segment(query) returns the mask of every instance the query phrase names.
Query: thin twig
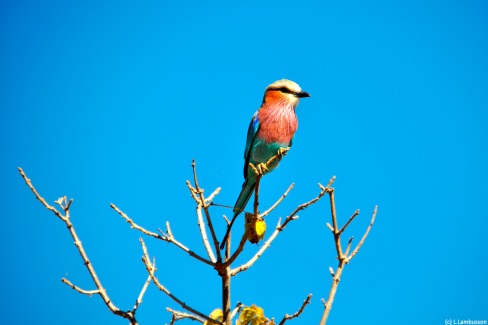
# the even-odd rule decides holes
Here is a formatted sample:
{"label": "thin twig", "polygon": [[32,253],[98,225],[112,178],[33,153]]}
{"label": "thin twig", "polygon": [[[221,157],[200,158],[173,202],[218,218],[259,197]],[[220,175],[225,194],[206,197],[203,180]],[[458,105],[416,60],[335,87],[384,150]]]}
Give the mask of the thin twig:
{"label": "thin twig", "polygon": [[168,239],[161,235],[154,232],[148,230],[142,227],[137,224],[126,214],[118,208],[115,204],[111,203],[110,202],[110,207],[118,213],[126,222],[130,224],[131,228],[133,228],[145,234],[146,235],[151,236],[158,239],[168,241]]}
{"label": "thin twig", "polygon": [[[344,255],[347,256],[348,256],[352,243],[354,237],[353,236],[349,238],[348,243],[346,247],[346,250]],[[347,264],[347,261],[346,262]]]}
{"label": "thin twig", "polygon": [[35,196],[37,200],[39,200],[44,206],[46,208],[51,211],[59,218],[64,221],[66,221],[66,218],[56,209],[52,206],[48,204],[44,198],[40,195],[34,187],[31,181],[26,175],[21,167],[17,167],[20,174],[24,180],[27,185],[31,190]]}
{"label": "thin twig", "polygon": [[338,259],[341,260],[343,259],[343,254],[340,239],[340,235],[337,233],[339,232],[336,213],[334,194],[334,189],[331,189],[330,193],[329,191],[329,196],[331,208],[331,213],[333,228],[334,237],[336,250]]}
{"label": "thin twig", "polygon": [[172,314],[172,322],[169,324],[174,324],[176,321],[184,319],[189,319],[200,322],[200,323],[204,323],[206,321],[195,315],[186,313],[179,311],[174,310],[168,307],[165,309]]}
{"label": "thin twig", "polygon": [[66,278],[62,278],[61,281],[76,291],[80,292],[79,293],[91,296],[95,294],[99,294],[101,292],[98,290],[85,290],[77,286],[72,283],[67,279]]}
{"label": "thin twig", "polygon": [[[193,175],[195,188],[193,188],[187,180],[187,184],[197,205],[202,207],[205,213],[206,220],[213,242],[214,247],[216,251],[217,257],[216,259],[220,261],[221,260],[221,256],[219,248],[219,244],[212,222],[208,208],[211,204],[203,195],[204,190],[199,187],[195,160],[193,160],[192,165]],[[209,196],[213,198],[218,192],[218,189]],[[200,228],[201,232],[205,226],[203,223],[199,223]],[[209,258],[214,262],[216,258],[212,258],[209,254]],[[212,250],[207,249],[207,253]]]}
{"label": "thin twig", "polygon": [[266,249],[269,248],[271,243],[282,229],[283,229],[281,224],[281,218],[280,218],[274,232],[272,234],[266,241],[263,245],[249,261],[242,265],[238,267],[231,270],[230,272],[231,276],[234,276],[239,273],[246,270],[252,266],[255,262],[256,260],[260,258]]}
{"label": "thin twig", "polygon": [[212,319],[200,312],[193,308],[189,306],[171,293],[164,285],[162,285],[155,275],[156,268],[154,264],[150,260],[146,246],[142,238],[139,238],[143,252],[142,260],[146,267],[146,269],[150,276],[153,282],[159,290],[163,292],[177,303],[183,308],[192,313],[206,320],[217,324],[221,324],[221,322]]}
{"label": "thin twig", "polygon": [[[233,256],[227,257],[230,253],[230,246],[227,246],[226,251],[226,259],[225,263],[222,264],[222,268],[226,268],[230,266],[240,254],[243,250],[246,243],[247,243],[247,240],[246,231],[242,236],[238,246],[237,248],[232,255]],[[231,237],[229,233],[229,241]]]}
{"label": "thin twig", "polygon": [[205,203],[209,205],[212,205],[212,201],[214,197],[220,193],[221,189],[219,186],[217,189],[206,198],[205,199]]}
{"label": "thin twig", "polygon": [[205,225],[203,221],[202,211],[202,207],[201,204],[197,204],[196,212],[197,214],[197,222],[200,230],[203,243],[209,257],[212,262],[215,263],[216,259],[212,249],[210,245],[206,231]]}
{"label": "thin twig", "polygon": [[151,281],[151,279],[150,275],[149,275],[144,284],[137,299],[133,308],[132,311],[135,314],[138,308],[142,302],[142,299]]}
{"label": "thin twig", "polygon": [[259,216],[264,217],[266,216],[277,207],[294,187],[294,183],[292,183],[287,189],[273,205]]}
{"label": "thin twig", "polygon": [[[261,179],[263,175],[261,174],[257,174],[256,176],[256,180],[254,192],[254,198],[253,213],[256,218],[259,214],[258,209],[259,205],[259,201],[260,183]],[[251,166],[253,165],[251,164],[250,164]]]}
{"label": "thin twig", "polygon": [[169,222],[166,223],[167,229],[167,233],[161,232],[161,234],[156,233],[148,230],[142,227],[137,224],[126,214],[118,208],[115,204],[111,203],[110,207],[118,213],[126,222],[130,224],[131,228],[133,228],[139,231],[144,234],[166,242],[171,243],[175,245],[187,253],[191,256],[209,265],[213,266],[212,262],[199,255],[175,239],[173,235],[169,226]]}
{"label": "thin twig", "polygon": [[290,320],[299,316],[304,310],[307,304],[309,304],[312,297],[312,294],[309,294],[302,304],[302,305],[298,311],[291,315],[286,314],[279,324],[277,325],[282,325],[288,320]]}
{"label": "thin twig", "polygon": [[339,230],[337,234],[340,235],[341,235],[348,226],[354,219],[358,214],[359,216],[360,211],[358,208],[340,230]]}
{"label": "thin twig", "polygon": [[371,229],[374,223],[378,208],[377,205],[374,209],[370,223],[364,234],[362,238],[354,250],[348,258],[347,257],[346,263],[348,263],[357,253],[363,244]]}

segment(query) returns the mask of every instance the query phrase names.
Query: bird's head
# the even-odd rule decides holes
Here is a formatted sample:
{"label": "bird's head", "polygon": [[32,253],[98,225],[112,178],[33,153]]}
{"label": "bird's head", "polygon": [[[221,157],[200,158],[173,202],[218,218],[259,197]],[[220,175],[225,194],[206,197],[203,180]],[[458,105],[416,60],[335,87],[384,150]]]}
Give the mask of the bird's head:
{"label": "bird's head", "polygon": [[277,101],[287,105],[297,106],[300,98],[308,97],[312,96],[307,92],[303,91],[298,84],[292,81],[286,79],[282,79],[272,83],[266,88],[264,96],[263,103],[270,101]]}

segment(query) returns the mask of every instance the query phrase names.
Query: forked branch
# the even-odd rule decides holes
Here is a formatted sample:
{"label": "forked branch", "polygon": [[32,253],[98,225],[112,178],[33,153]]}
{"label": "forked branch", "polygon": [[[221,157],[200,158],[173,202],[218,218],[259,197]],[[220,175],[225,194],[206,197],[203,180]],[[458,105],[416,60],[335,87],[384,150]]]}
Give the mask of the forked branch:
{"label": "forked branch", "polygon": [[60,206],[64,213],[64,214],[48,203],[37,191],[30,180],[20,166],[18,169],[20,174],[37,199],[49,210],[54,213],[57,217],[65,223],[69,232],[89,274],[96,287],[96,290],[85,290],[75,285],[68,280],[64,278],[61,281],[80,293],[90,296],[96,294],[100,296],[105,304],[111,312],[118,316],[128,319],[132,325],[138,324],[136,319],[135,314],[144,294],[146,286],[143,287],[134,307],[131,311],[122,311],[115,305],[104,288],[96,273],[94,268],[87,255],[81,241],[78,236],[73,225],[70,220],[70,207],[74,199],[67,200],[66,196],[60,198],[55,202]]}
{"label": "forked branch", "polygon": [[191,250],[175,238],[171,230],[169,222],[166,222],[166,233],[160,230],[160,234],[150,231],[142,227],[137,224],[126,214],[118,208],[115,204],[111,203],[110,207],[116,211],[126,222],[130,224],[131,228],[133,228],[148,236],[154,237],[154,238],[165,241],[169,243],[173,244],[191,256],[204,263],[213,266],[213,263]]}
{"label": "forked branch", "polygon": [[281,231],[283,231],[289,222],[298,218],[297,213],[307,208],[320,200],[330,189],[335,179],[335,176],[330,179],[330,180],[327,186],[325,188],[323,185],[319,184],[321,190],[319,194],[311,200],[298,206],[291,214],[286,217],[282,225],[281,223],[281,219],[279,220],[277,225],[274,231],[271,235],[266,241],[257,253],[246,263],[236,268],[231,270],[231,275],[233,276],[240,272],[244,271],[251,267],[258,258],[261,257],[265,250],[269,248],[272,242]]}
{"label": "forked branch", "polygon": [[340,229],[338,225],[335,204],[334,193],[334,189],[330,188],[327,192],[328,192],[330,200],[332,224],[327,223],[327,226],[331,231],[333,235],[335,244],[338,263],[338,268],[334,271],[331,266],[329,269],[332,279],[331,287],[327,301],[322,300],[324,305],[324,309],[320,323],[320,325],[325,325],[327,321],[341,277],[344,268],[359,251],[370,231],[374,223],[377,212],[377,206],[374,208],[370,223],[360,241],[351,254],[350,252],[352,245],[353,237],[349,237],[345,251],[343,251],[341,244],[341,236],[354,219],[359,215],[359,210],[356,210],[345,224]]}
{"label": "forked branch", "polygon": [[183,308],[197,316],[195,318],[200,318],[216,324],[222,324],[217,321],[210,318],[202,313],[191,307],[174,295],[163,285],[161,283],[157,278],[155,274],[156,269],[155,260],[151,261],[144,241],[140,238],[139,240],[143,251],[143,255],[142,260],[145,266],[147,271],[153,282],[159,290],[163,292],[169,297],[177,303]]}
{"label": "forked branch", "polygon": [[165,309],[172,314],[172,319],[169,325],[172,325],[176,323],[176,321],[182,320],[185,319],[190,319],[198,322],[203,323],[206,321],[193,314],[186,313],[174,310],[168,307],[168,308]]}
{"label": "forked branch", "polygon": [[[190,182],[186,181],[187,186],[189,189],[191,194],[197,205],[197,209],[198,223],[204,245],[210,260],[215,263],[217,260],[221,262],[221,254],[219,248],[219,244],[213,225],[210,215],[209,208],[212,204],[212,199],[220,192],[220,188],[218,188],[205,199],[204,193],[204,189],[199,186],[195,159],[192,162],[193,177],[194,181],[194,186],[192,186]],[[213,242],[213,246],[216,252],[217,256],[216,258],[211,247],[206,233],[206,229],[201,212],[202,208],[205,215],[207,225],[209,229]]]}

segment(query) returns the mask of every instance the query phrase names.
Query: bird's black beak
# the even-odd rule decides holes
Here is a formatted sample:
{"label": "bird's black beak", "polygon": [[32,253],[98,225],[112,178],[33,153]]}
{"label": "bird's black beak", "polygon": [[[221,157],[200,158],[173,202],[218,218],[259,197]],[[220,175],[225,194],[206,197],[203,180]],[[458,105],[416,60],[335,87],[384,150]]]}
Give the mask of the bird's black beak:
{"label": "bird's black beak", "polygon": [[311,97],[311,96],[308,92],[302,91],[298,92],[296,95],[298,98]]}

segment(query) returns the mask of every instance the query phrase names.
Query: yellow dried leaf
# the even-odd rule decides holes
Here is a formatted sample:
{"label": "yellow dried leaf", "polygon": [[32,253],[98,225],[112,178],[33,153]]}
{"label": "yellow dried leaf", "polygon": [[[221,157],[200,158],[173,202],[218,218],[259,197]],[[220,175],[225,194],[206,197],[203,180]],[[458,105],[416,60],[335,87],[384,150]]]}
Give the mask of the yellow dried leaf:
{"label": "yellow dried leaf", "polygon": [[251,305],[253,306],[243,308],[243,309],[240,314],[239,319],[237,322],[238,325],[266,325],[267,323],[267,319],[264,315],[264,313],[263,309],[255,305]]}
{"label": "yellow dried leaf", "polygon": [[262,239],[263,241],[266,230],[266,224],[264,220],[265,219],[261,219],[261,220],[256,221],[256,225],[255,227],[257,236],[261,241]]}
{"label": "yellow dried leaf", "polygon": [[263,218],[257,217],[259,218],[254,218],[254,214],[248,213],[246,213],[246,220],[245,225],[246,237],[250,242],[255,244],[264,239],[264,237],[266,230],[266,224]]}
{"label": "yellow dried leaf", "polygon": [[[209,318],[219,321],[222,321],[223,319],[223,311],[220,309],[214,309],[209,316]],[[204,325],[211,325],[214,324],[208,321],[205,321]]]}

